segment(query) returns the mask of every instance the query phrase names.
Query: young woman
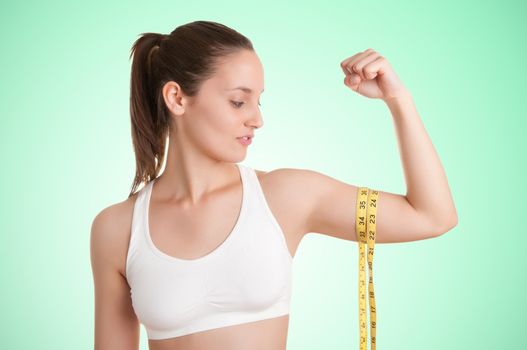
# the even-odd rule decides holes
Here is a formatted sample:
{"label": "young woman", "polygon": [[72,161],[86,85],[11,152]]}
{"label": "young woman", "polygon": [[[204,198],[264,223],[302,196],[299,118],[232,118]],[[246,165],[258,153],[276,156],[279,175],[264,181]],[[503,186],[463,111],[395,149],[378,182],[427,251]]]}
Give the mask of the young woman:
{"label": "young woman", "polygon": [[[103,209],[92,221],[90,250],[95,292],[95,350],[138,349],[140,322],[146,327],[150,350],[261,349],[283,350],[286,346],[291,288],[291,265],[298,245],[305,234],[314,232],[356,242],[355,210],[358,187],[311,170],[286,168],[265,172],[239,164],[246,156],[250,143],[263,123],[258,97],[264,90],[263,67],[249,39],[234,30],[216,22],[196,21],[178,27],[168,35],[145,32],[134,44],[131,78],[131,123],[137,170],[130,194],[126,200]],[[408,189],[406,196],[379,191],[376,243],[405,242],[437,237],[457,225],[457,215],[443,168],[416,110],[410,93],[401,83],[386,59],[374,50],[369,49],[349,57],[341,63],[345,85],[365,97],[382,99],[391,111],[396,128]]]}

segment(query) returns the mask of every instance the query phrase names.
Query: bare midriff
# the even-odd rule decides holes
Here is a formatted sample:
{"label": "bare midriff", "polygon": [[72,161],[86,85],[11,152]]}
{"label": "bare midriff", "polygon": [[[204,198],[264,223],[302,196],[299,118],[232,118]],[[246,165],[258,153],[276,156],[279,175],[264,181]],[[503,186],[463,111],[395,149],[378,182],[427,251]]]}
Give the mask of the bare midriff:
{"label": "bare midriff", "polygon": [[286,350],[287,338],[289,319],[289,315],[285,315],[278,317],[247,323],[219,328],[204,331],[168,339],[148,339],[149,350],[245,350],[249,349],[254,350]]}

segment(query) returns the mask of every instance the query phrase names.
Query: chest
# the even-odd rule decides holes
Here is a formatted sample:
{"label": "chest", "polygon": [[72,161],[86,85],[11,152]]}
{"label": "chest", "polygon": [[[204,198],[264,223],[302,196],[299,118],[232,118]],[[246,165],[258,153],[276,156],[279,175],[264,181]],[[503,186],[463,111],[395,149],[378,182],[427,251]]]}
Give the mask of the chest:
{"label": "chest", "polygon": [[[184,340],[206,333],[199,330],[215,329],[229,340],[226,320],[241,327],[253,320],[255,325],[289,313],[289,301],[291,294],[291,259],[299,244],[297,207],[283,187],[279,187],[263,172],[257,171],[258,185],[252,180],[245,182],[245,187],[234,187],[218,196],[190,209],[164,204],[161,200],[149,202],[148,196],[144,196],[137,207],[127,259],[127,278],[131,288],[131,294],[134,310],[152,338],[157,339],[183,336]],[[241,195],[244,188],[249,196]]]}
{"label": "chest", "polygon": [[[241,187],[209,201],[206,201],[197,208],[182,210],[167,206],[152,204],[156,209],[150,210],[149,223],[150,236],[154,245],[165,254],[182,259],[196,259],[207,255],[222,245],[227,239],[237,224],[241,208]],[[299,214],[295,213],[294,208],[299,207],[294,204],[294,198],[288,198],[285,193],[275,186],[272,179],[265,176],[266,172],[256,171],[267,205],[281,228],[290,254],[294,257],[302,236],[299,223]]]}

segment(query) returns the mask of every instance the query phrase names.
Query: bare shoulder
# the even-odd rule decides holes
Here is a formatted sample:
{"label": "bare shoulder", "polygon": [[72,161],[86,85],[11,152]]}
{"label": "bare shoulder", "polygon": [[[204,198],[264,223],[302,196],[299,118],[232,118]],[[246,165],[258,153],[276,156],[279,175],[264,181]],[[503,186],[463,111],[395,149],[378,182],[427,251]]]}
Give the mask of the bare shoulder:
{"label": "bare shoulder", "polygon": [[103,260],[115,267],[124,278],[125,274],[124,272],[126,257],[131,231],[131,226],[134,206],[137,196],[137,192],[129,198],[117,203],[107,206],[98,213],[93,220],[91,230],[91,235],[90,239],[92,259],[97,263],[99,260]]}
{"label": "bare shoulder", "polygon": [[255,169],[255,171],[260,181],[262,179],[262,175],[263,176],[268,173],[266,172],[268,171],[259,170]]}
{"label": "bare shoulder", "polygon": [[95,349],[139,349],[139,341],[140,325],[133,308],[130,293],[130,287],[122,272],[126,256],[134,204],[137,194],[123,201],[109,206],[101,210],[95,217],[92,223],[90,241],[90,251],[94,288],[95,313],[94,318],[94,343]]}
{"label": "bare shoulder", "polygon": [[320,179],[328,176],[313,170],[298,168],[279,168],[267,172],[256,170],[261,183],[268,190],[272,192],[285,192],[301,202],[306,200],[306,189],[313,189],[312,186],[316,186],[320,184]]}
{"label": "bare shoulder", "polygon": [[279,168],[269,171],[255,170],[265,196],[272,211],[283,228],[284,233],[288,235],[292,241],[298,243],[304,234],[308,233],[308,228],[305,221],[310,209],[310,203],[306,198],[307,194],[305,189],[310,188],[309,181],[313,182],[311,175],[312,171],[304,169],[286,168]]}
{"label": "bare shoulder", "polygon": [[324,175],[315,171],[307,169],[297,168],[279,168],[269,171],[255,170],[258,175],[260,180],[271,181],[276,185],[283,186],[289,186],[299,181],[303,181],[304,182],[309,181],[315,176],[320,175]]}

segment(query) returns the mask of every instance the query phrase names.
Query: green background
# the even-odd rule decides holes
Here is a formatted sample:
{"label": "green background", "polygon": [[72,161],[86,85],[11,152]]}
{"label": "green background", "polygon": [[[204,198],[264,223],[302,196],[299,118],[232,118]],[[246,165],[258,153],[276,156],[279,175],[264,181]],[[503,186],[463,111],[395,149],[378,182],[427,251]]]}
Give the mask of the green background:
{"label": "green background", "polygon": [[[196,20],[211,20],[226,24],[251,39],[265,69],[265,92],[261,98],[264,124],[242,163],[264,171],[285,167],[313,169],[348,183],[401,194],[407,191],[389,108],[381,101],[360,96],[344,85],[340,61],[370,47],[385,56],[410,92],[445,169],[458,212],[459,225],[439,238],[412,242],[376,245],[374,266],[378,349],[482,349],[527,348],[523,333],[526,310],[526,231],[524,223],[525,171],[526,89],[525,6],[520,1],[450,2],[384,1],[274,2],[222,1],[92,2],[49,1],[3,2],[0,6],[0,103],[1,207],[0,213],[1,349],[93,349],[94,302],[89,250],[90,225],[101,209],[126,199],[135,170],[128,108],[131,46],[141,32],[168,33],[179,25]],[[358,349],[357,243],[310,232],[301,243],[295,258],[288,349]],[[141,325],[141,349],[147,349],[146,331]],[[363,139],[369,143],[368,154],[357,148]]]}

